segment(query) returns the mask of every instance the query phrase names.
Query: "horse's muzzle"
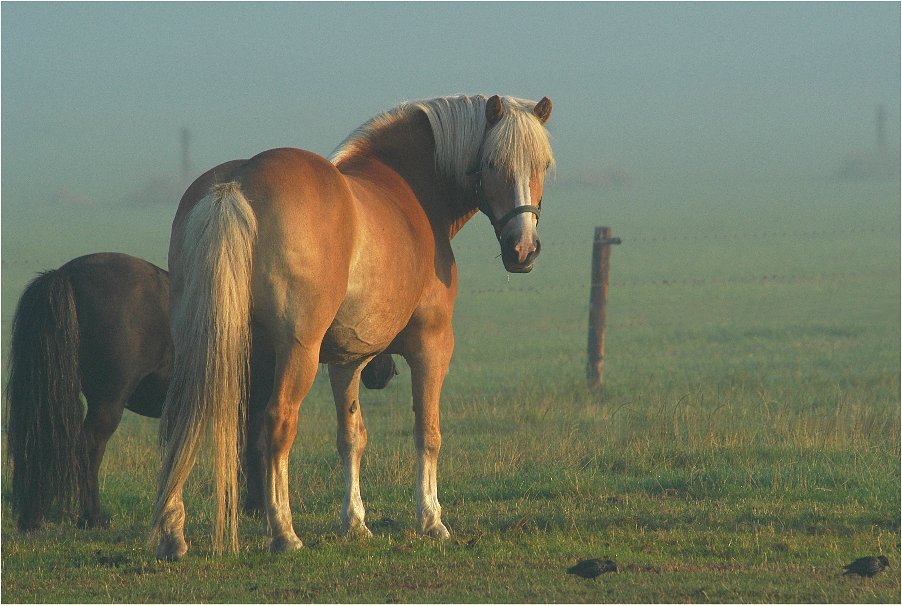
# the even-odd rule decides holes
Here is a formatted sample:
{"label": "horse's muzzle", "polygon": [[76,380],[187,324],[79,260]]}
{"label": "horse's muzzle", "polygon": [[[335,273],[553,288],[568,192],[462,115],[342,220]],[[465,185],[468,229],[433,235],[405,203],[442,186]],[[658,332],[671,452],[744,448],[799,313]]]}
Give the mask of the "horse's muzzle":
{"label": "horse's muzzle", "polygon": [[541,248],[541,243],[537,236],[530,243],[524,244],[523,242],[513,239],[506,241],[502,247],[502,259],[505,269],[510,273],[527,273],[531,271],[540,252]]}

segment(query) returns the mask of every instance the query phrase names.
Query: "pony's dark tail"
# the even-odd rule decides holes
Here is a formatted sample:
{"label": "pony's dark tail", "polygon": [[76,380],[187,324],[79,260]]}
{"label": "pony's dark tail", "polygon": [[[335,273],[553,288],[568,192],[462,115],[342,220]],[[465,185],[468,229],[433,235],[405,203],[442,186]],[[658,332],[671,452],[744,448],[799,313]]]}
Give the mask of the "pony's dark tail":
{"label": "pony's dark tail", "polygon": [[78,355],[80,341],[74,294],[69,277],[62,270],[52,270],[41,274],[30,283],[19,300],[13,321],[8,383],[6,393],[9,406],[8,433],[8,453],[12,462],[12,505],[21,530],[30,530],[40,526],[52,505],[58,504],[68,511],[79,501],[87,467],[87,455],[82,433],[83,412]]}

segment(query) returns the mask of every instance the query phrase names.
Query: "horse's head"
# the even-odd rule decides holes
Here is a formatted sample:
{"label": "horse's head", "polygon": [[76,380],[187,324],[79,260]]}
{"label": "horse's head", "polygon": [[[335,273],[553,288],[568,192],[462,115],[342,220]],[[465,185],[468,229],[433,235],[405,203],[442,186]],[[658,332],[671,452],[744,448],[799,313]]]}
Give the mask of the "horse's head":
{"label": "horse's head", "polygon": [[478,206],[491,220],[501,248],[501,255],[506,270],[513,273],[530,272],[542,247],[537,228],[541,206],[545,176],[554,161],[544,124],[551,114],[552,102],[546,97],[536,104],[513,99],[493,96],[486,103],[486,130],[479,172],[480,178],[477,191]]}

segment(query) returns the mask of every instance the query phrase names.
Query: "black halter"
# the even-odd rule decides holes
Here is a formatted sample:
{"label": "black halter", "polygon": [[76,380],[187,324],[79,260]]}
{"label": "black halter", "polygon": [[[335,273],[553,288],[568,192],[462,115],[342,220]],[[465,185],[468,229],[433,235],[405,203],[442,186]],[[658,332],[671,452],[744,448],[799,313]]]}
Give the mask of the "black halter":
{"label": "black halter", "polygon": [[504,215],[499,219],[496,220],[487,199],[484,194],[482,186],[482,168],[472,170],[467,172],[468,175],[479,175],[476,187],[476,197],[478,209],[488,217],[494,229],[497,238],[500,243],[500,235],[505,225],[517,215],[525,213],[531,213],[535,215],[537,223],[540,217],[541,209],[541,198],[537,206],[529,205],[525,205],[516,207]]}

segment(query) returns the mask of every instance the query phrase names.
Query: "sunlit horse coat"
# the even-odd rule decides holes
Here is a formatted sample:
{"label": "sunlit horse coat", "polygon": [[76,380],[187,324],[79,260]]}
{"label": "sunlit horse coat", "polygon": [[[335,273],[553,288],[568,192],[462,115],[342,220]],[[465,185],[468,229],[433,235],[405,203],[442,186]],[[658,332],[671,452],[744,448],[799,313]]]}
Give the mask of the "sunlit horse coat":
{"label": "sunlit horse coat", "polygon": [[458,277],[450,240],[481,207],[494,223],[505,267],[510,271],[530,271],[541,248],[536,228],[545,172],[554,161],[545,127],[552,106],[547,97],[538,103],[505,97],[459,96],[405,104],[372,119],[350,135],[329,160],[300,149],[271,149],[248,160],[225,163],[204,174],[185,192],[173,223],[170,251],[175,369],[164,412],[165,429],[172,432],[165,454],[153,523],[160,536],[157,557],[175,559],[186,553],[182,489],[194,463],[205,427],[211,427],[218,499],[214,548],[237,549],[237,507],[238,435],[250,343],[273,359],[273,383],[261,438],[266,468],[265,505],[272,552],[296,549],[303,545],[293,529],[288,492],[288,456],[295,434],[299,407],[314,379],[319,361],[328,363],[338,422],[337,443],[346,471],[346,494],[341,513],[343,530],[368,535],[359,486],[360,461],[367,439],[358,393],[361,368],[382,350],[403,355],[412,370],[415,445],[419,456],[416,486],[418,528],[432,537],[448,537],[437,495],[437,457],[440,449],[439,396],[453,349],[452,315]]}

